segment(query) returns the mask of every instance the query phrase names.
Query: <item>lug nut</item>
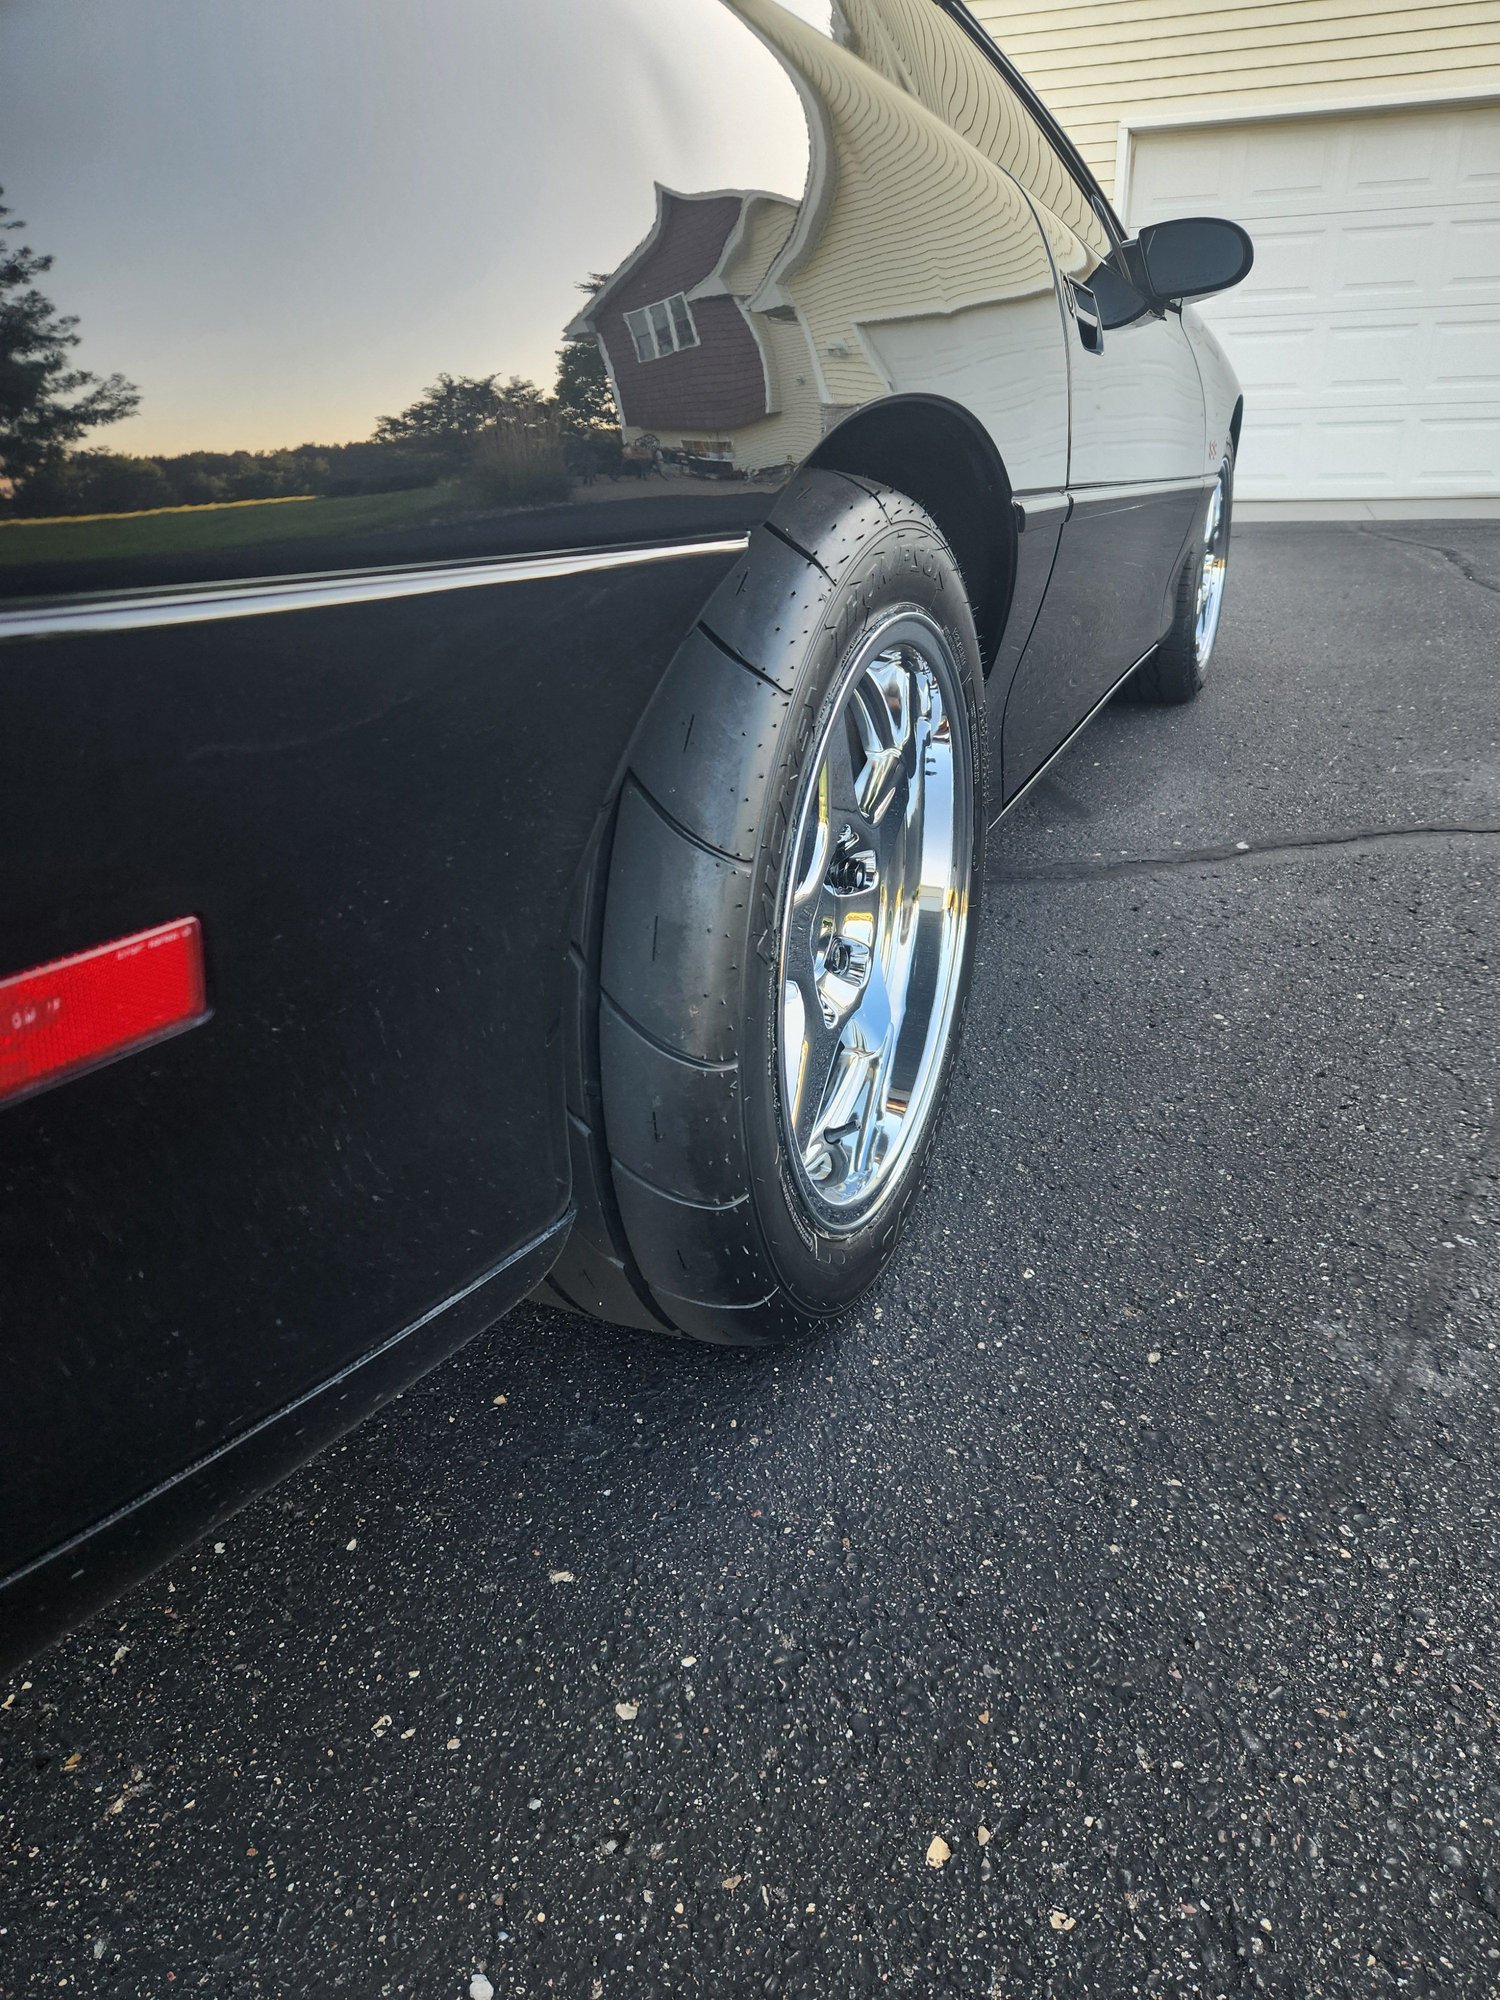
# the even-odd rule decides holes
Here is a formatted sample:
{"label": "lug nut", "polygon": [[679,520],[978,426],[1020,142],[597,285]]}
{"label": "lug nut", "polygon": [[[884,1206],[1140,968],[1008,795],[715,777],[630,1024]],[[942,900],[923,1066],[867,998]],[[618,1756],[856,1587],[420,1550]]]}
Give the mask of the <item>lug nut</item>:
{"label": "lug nut", "polygon": [[828,880],[835,893],[858,894],[872,887],[875,883],[877,871],[875,858],[869,849],[855,846],[852,837],[846,834],[832,860]]}
{"label": "lug nut", "polygon": [[861,985],[868,975],[871,963],[870,946],[858,939],[850,939],[837,934],[830,938],[824,951],[823,968],[825,975],[848,980]]}

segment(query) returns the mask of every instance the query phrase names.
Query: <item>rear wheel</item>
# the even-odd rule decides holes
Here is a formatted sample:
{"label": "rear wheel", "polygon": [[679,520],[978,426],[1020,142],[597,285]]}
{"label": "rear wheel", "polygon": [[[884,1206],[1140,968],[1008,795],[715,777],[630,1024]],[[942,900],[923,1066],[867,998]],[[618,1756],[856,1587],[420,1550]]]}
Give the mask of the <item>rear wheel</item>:
{"label": "rear wheel", "polygon": [[1208,498],[1199,529],[1179,574],[1173,625],[1159,647],[1126,685],[1131,700],[1177,705],[1192,700],[1204,683],[1217,638],[1227,566],[1233,495],[1233,450],[1230,446]]}
{"label": "rear wheel", "polygon": [[883,1270],[921,1179],[963,1016],[972,965],[983,840],[983,747],[977,637],[958,567],[933,522],[904,495],[821,470],[804,475],[719,589],[673,663],[641,726],[610,832],[601,846],[571,952],[571,1123],[578,1224],[542,1295],[597,1316],[720,1341],[755,1342],[795,1333],[846,1308]]}

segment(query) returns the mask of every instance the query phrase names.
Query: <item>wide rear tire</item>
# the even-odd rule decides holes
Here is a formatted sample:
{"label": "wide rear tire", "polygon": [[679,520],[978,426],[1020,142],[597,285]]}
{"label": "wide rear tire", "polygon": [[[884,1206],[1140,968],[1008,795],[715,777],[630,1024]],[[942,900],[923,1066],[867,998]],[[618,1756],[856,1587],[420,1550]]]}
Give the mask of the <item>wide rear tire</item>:
{"label": "wide rear tire", "polygon": [[964,1015],[972,967],[983,855],[984,747],[979,652],[970,605],[955,559],[929,516],[899,492],[818,470],[800,476],[715,594],[673,662],[639,729],[617,805],[583,889],[569,964],[569,1109],[578,1222],[540,1297],[601,1318],[720,1342],[757,1343],[801,1333],[847,1309],[885,1268],[922,1180]]}

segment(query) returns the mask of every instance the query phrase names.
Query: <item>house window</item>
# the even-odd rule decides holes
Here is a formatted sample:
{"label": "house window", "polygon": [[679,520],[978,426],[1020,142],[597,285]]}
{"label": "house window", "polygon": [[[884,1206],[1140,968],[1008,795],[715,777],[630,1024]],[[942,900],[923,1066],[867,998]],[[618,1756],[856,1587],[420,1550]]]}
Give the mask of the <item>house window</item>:
{"label": "house window", "polygon": [[646,363],[700,343],[686,296],[680,292],[667,299],[628,313],[624,316],[634,344],[637,360]]}

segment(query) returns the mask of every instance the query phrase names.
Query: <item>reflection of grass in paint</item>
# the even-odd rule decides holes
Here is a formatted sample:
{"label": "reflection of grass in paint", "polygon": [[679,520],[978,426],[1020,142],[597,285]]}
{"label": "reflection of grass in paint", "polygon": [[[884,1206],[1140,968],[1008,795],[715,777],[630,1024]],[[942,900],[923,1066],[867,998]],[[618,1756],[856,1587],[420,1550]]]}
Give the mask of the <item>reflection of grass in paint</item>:
{"label": "reflection of grass in paint", "polygon": [[15,524],[31,527],[141,518],[173,513],[199,513],[234,508],[297,504],[314,500],[317,495],[283,495],[221,503],[196,503],[140,509],[124,509],[92,514],[75,514],[46,517],[27,517]]}
{"label": "reflection of grass in paint", "polygon": [[443,518],[475,504],[457,480],[434,486],[398,492],[333,499],[283,499],[123,514],[0,523],[0,566],[60,561],[142,557],[216,551],[256,545],[338,537]]}

